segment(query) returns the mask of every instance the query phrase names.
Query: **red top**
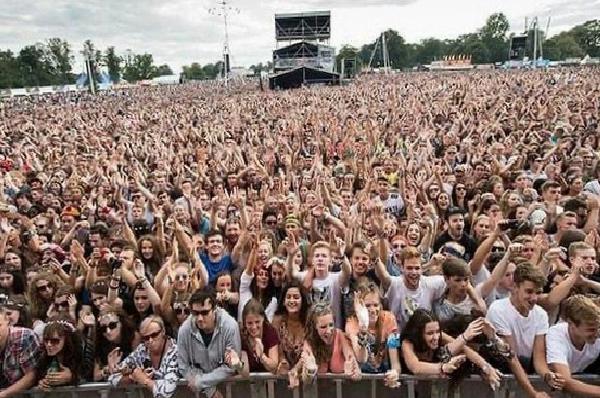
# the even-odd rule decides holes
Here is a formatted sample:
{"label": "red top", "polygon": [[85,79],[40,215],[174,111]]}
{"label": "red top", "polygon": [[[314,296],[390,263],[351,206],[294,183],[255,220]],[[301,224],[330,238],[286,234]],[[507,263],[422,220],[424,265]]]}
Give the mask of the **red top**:
{"label": "red top", "polygon": [[[277,333],[273,327],[269,323],[265,322],[263,324],[262,341],[264,348],[264,354],[268,355],[269,349],[279,344],[279,339]],[[242,351],[246,352],[248,357],[249,367],[249,372],[267,372],[263,364],[261,363],[260,358],[256,358],[253,348],[249,347],[248,338],[243,338],[242,345]]]}

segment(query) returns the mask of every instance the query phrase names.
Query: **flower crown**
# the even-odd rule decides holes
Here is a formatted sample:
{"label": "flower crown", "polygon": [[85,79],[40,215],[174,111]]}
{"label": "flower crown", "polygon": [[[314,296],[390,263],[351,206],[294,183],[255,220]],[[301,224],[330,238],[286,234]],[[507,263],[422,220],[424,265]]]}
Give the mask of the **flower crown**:
{"label": "flower crown", "polygon": [[63,320],[56,320],[54,321],[50,321],[47,325],[55,324],[59,324],[70,330],[71,332],[75,332],[75,328],[73,324],[67,321]]}

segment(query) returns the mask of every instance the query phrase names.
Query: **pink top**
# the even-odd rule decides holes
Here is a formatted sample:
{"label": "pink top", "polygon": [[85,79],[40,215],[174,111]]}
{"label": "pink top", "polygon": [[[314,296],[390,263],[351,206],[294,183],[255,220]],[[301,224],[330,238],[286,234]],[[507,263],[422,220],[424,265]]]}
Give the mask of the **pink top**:
{"label": "pink top", "polygon": [[343,339],[345,338],[344,334],[341,329],[336,329],[334,333],[333,344],[332,356],[329,363],[321,363],[319,366],[318,373],[322,374],[325,373],[334,373],[339,374],[344,373],[344,368],[345,358],[343,352],[343,346],[344,342]]}

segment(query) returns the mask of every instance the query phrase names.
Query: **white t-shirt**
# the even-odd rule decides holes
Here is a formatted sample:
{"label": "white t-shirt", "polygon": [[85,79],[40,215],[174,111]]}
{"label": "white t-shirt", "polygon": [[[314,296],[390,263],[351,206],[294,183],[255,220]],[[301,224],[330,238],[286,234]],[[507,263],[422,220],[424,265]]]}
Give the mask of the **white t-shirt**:
{"label": "white t-shirt", "polygon": [[[331,303],[334,295],[334,291],[340,289],[336,289],[341,272],[329,272],[326,278],[320,278],[314,277],[312,282],[312,286],[311,297],[313,302],[321,301],[325,301]],[[296,275],[300,281],[304,281],[308,271],[299,271]]]}
{"label": "white t-shirt", "polygon": [[600,354],[600,338],[597,338],[593,344],[585,344],[581,352],[573,345],[568,332],[568,323],[562,322],[549,328],[546,338],[546,355],[548,364],[555,363],[567,365],[572,373],[580,373],[596,360]]}
{"label": "white t-shirt", "polygon": [[597,178],[596,180],[589,181],[589,182],[585,184],[584,189],[586,191],[596,195],[600,195],[600,182]]}
{"label": "white t-shirt", "polygon": [[545,335],[548,331],[548,316],[545,310],[536,304],[526,317],[522,316],[516,309],[510,301],[510,298],[504,298],[493,302],[487,313],[487,318],[493,325],[499,335],[510,336],[513,338],[516,344],[516,353],[519,358],[529,359],[532,358],[534,340],[536,336]]}
{"label": "white t-shirt", "polygon": [[[255,276],[250,276],[245,273],[247,272],[242,272],[240,279],[239,299],[238,308],[238,321],[242,323],[242,314],[244,307],[247,303],[253,297],[250,288],[251,283]],[[269,322],[272,322],[274,316],[278,306],[278,301],[276,297],[272,297],[270,302],[265,309],[265,314]]]}
{"label": "white t-shirt", "polygon": [[391,283],[386,293],[386,297],[388,300],[390,311],[395,315],[398,326],[398,330],[401,331],[408,320],[417,308],[431,310],[434,301],[440,298],[446,289],[446,285],[443,276],[435,275],[437,276],[421,276],[417,290],[409,290],[404,283],[404,276],[391,277]]}
{"label": "white t-shirt", "polygon": [[494,301],[500,299],[506,298],[510,296],[510,291],[501,289],[497,286],[485,297],[482,296],[481,291],[484,282],[488,280],[491,276],[490,271],[484,266],[482,266],[478,273],[473,276],[473,281],[476,291],[481,295],[485,302],[488,309]]}
{"label": "white t-shirt", "polygon": [[394,193],[389,195],[386,200],[382,200],[384,207],[385,212],[390,213],[397,217],[401,216],[401,213],[404,208],[404,202],[402,198],[399,194]]}

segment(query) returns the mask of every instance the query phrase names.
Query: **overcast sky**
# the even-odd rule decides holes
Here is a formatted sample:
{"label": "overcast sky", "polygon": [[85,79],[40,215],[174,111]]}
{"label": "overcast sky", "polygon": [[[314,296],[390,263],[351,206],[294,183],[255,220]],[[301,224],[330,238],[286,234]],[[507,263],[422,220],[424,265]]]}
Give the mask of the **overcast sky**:
{"label": "overcast sky", "polygon": [[[327,0],[292,1],[288,0],[229,0],[231,6],[240,11],[233,11],[229,18],[230,48],[233,66],[246,66],[270,59],[274,44],[274,13],[319,10],[331,10],[332,44],[338,48],[347,43],[358,46],[373,41],[382,30],[390,28],[398,31],[411,43],[428,37],[455,38],[460,34],[474,31],[483,25],[487,16],[495,12],[504,12],[509,19],[513,31],[523,29],[525,16],[538,16],[544,28],[548,15],[552,17],[549,33],[554,34],[590,19],[600,17],[600,0]],[[90,38],[101,50],[112,44],[120,54],[129,49],[136,53],[150,52],[157,64],[168,63],[177,73],[183,65],[196,61],[202,64],[218,60],[222,51],[224,33],[222,16],[210,14],[209,9],[217,6],[216,0],[90,0],[83,1],[55,0],[0,0],[0,49],[9,48],[17,52],[21,47],[53,37],[60,37],[69,41],[76,52],[75,72],[82,69],[79,51],[84,40]]]}

